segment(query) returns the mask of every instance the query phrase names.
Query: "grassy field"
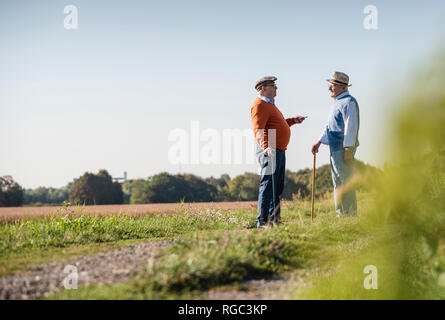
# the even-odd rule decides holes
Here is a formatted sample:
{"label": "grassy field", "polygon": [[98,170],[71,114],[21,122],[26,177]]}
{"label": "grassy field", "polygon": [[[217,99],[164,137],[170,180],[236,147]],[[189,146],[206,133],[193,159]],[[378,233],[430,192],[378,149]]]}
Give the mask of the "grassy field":
{"label": "grassy field", "polygon": [[[162,252],[156,264],[139,272],[135,278],[128,282],[112,286],[102,286],[92,285],[74,290],[61,290],[48,298],[55,299],[164,299],[199,298],[210,288],[242,288],[239,282],[252,276],[284,274],[288,275],[306,273],[303,282],[311,285],[301,286],[301,282],[290,283],[290,296],[296,299],[360,299],[441,298],[443,293],[438,286],[432,285],[433,275],[424,272],[431,258],[420,243],[413,251],[413,259],[409,260],[400,250],[404,243],[400,240],[402,235],[393,224],[382,223],[375,215],[376,205],[375,194],[362,192],[359,196],[360,215],[356,217],[338,219],[334,213],[332,200],[322,200],[316,204],[316,218],[310,222],[310,203],[306,201],[284,202],[282,212],[283,224],[277,227],[261,230],[255,230],[255,211],[186,210],[176,215],[155,215],[147,217],[116,216],[100,217],[89,216],[57,217],[2,224],[0,235],[1,250],[0,257],[2,275],[25,272],[30,264],[67,260],[141,241],[153,241],[167,239],[181,239]],[[368,265],[374,265],[378,268],[379,290],[366,290],[362,284],[365,278],[364,269]],[[409,276],[403,272],[411,267],[413,274]]]}
{"label": "grassy field", "polygon": [[[181,239],[161,252],[156,264],[139,272],[131,281],[111,286],[92,285],[74,290],[62,290],[52,295],[49,299],[167,299],[202,298],[206,291],[213,288],[243,290],[239,282],[253,276],[305,274],[304,278],[289,284],[291,298],[299,299],[376,299],[445,298],[444,291],[437,281],[444,264],[444,243],[440,243],[436,253],[432,253],[426,239],[411,242],[406,240],[399,224],[378,215],[378,202],[374,193],[360,193],[358,197],[360,211],[357,217],[338,219],[334,212],[332,199],[317,202],[315,220],[310,222],[310,201],[283,202],[282,218],[283,223],[279,226],[263,230],[255,230],[255,210],[185,210],[175,215],[154,215],[140,218],[121,215],[102,217],[88,215],[62,216],[1,224],[0,275],[25,273],[30,264],[64,261],[142,241],[153,241],[169,239]],[[372,264],[378,268],[378,290],[368,290],[364,288],[364,267]]]}
{"label": "grassy field", "polygon": [[27,270],[28,264],[61,261],[76,257],[122,246],[140,241],[171,239],[189,233],[202,230],[232,230],[238,228],[246,228],[253,225],[253,220],[246,219],[246,211],[229,211],[222,213],[217,210],[185,210],[177,214],[161,214],[138,218],[133,216],[117,215],[102,217],[91,215],[73,215],[57,216],[0,224],[0,262],[0,275],[16,274]]}

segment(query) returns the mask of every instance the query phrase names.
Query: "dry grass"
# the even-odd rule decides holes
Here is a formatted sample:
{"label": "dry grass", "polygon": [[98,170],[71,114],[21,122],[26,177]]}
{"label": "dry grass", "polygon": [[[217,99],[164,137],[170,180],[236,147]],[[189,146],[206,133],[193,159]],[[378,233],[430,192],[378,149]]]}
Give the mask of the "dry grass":
{"label": "dry grass", "polygon": [[155,214],[168,214],[177,213],[183,211],[205,209],[228,210],[249,210],[257,208],[257,201],[240,201],[238,202],[207,202],[185,203],[170,203],[148,204],[106,205],[80,206],[72,206],[65,208],[61,206],[25,207],[4,207],[0,208],[0,222],[11,222],[26,219],[32,219],[46,217],[70,214],[74,215],[82,213],[86,213],[101,216],[105,216],[117,214],[133,216],[138,217],[147,216]]}

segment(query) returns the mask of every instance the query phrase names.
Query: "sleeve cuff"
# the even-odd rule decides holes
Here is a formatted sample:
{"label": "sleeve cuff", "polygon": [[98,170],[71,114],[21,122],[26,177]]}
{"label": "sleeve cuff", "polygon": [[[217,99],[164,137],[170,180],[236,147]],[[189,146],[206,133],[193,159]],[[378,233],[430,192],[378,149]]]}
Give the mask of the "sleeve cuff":
{"label": "sleeve cuff", "polygon": [[325,145],[329,144],[329,142],[326,136],[322,135],[319,139],[322,144],[327,144]]}

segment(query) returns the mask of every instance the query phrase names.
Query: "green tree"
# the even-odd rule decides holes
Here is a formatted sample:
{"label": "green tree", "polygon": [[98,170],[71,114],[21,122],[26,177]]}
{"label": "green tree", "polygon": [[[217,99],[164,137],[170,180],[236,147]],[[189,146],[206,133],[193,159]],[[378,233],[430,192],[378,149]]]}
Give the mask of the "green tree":
{"label": "green tree", "polygon": [[246,172],[244,174],[236,176],[235,178],[231,180],[225,188],[229,196],[228,200],[237,201],[248,201],[257,200],[259,191],[260,176],[258,174]]}
{"label": "green tree", "polygon": [[[286,199],[292,199],[292,194],[294,194],[298,197],[301,198],[311,197],[312,179],[312,170],[308,168],[295,172],[287,171],[286,173],[288,181],[288,185],[289,186],[285,187]],[[328,193],[332,193],[333,189],[331,170],[329,165],[324,165],[316,169],[316,180],[315,197],[319,198],[324,196]]]}
{"label": "green tree", "polygon": [[125,181],[122,185],[122,189],[124,196],[124,203],[135,204],[140,204],[145,203],[147,202],[146,197],[144,192],[144,188],[146,180],[144,179],[137,179],[133,180],[129,180]]}
{"label": "green tree", "polygon": [[209,184],[204,180],[202,178],[192,174],[187,174],[178,177],[179,179],[183,178],[187,186],[187,188],[184,199],[185,201],[202,202],[214,201],[216,197],[217,193],[217,187],[213,186],[214,185]]}
{"label": "green tree", "polygon": [[221,178],[216,178],[212,177],[206,178],[206,182],[211,185],[215,187],[216,187],[216,193],[214,197],[215,202],[216,201],[231,201],[231,197],[229,193],[228,188],[227,186],[231,179],[229,175],[227,174],[223,174],[219,177]]}
{"label": "green tree", "polygon": [[209,184],[214,186],[218,188],[218,187],[222,188],[226,186],[230,180],[230,176],[227,174],[223,174],[219,177],[221,178],[215,178],[212,176],[208,178],[205,179],[205,181]]}
{"label": "green tree", "polygon": [[286,170],[285,177],[284,188],[282,196],[283,199],[291,200],[295,198],[303,199],[309,196],[310,194],[309,188],[307,184],[300,181],[296,181],[293,177],[293,173],[289,170]]}
{"label": "green tree", "polygon": [[60,188],[56,188],[48,187],[50,188],[42,187],[38,187],[34,189],[24,189],[24,204],[42,205],[43,204],[60,204],[64,202],[69,200],[69,192],[71,188],[73,183],[71,182],[64,187]]}
{"label": "green tree", "polygon": [[6,198],[5,194],[0,187],[0,206],[4,206],[4,205],[6,202]]}
{"label": "green tree", "polygon": [[124,203],[124,196],[121,183],[115,181],[112,183],[113,197],[112,203],[116,204],[120,204]]}
{"label": "green tree", "polygon": [[4,176],[0,178],[0,206],[21,206],[23,202],[24,193],[22,187],[16,182],[15,182],[11,176]]}
{"label": "green tree", "polygon": [[138,179],[133,181],[132,185],[130,203],[133,204],[138,204],[145,203],[147,202],[147,198],[144,189],[145,191],[145,185],[146,181],[142,179]]}
{"label": "green tree", "polygon": [[186,192],[187,187],[184,180],[178,179],[174,176],[167,173],[167,172],[163,172],[150,177],[146,181],[144,188],[145,200],[148,203],[166,203],[177,202],[181,200],[184,196]]}
{"label": "green tree", "polygon": [[177,202],[183,200],[189,202],[214,201],[217,194],[217,188],[196,175],[191,174],[179,175],[171,175],[166,172],[162,172],[147,179],[144,188],[145,202],[150,203],[166,203]]}
{"label": "green tree", "polygon": [[123,194],[121,185],[117,182],[113,182],[111,177],[106,170],[100,170],[97,175],[87,172],[74,183],[69,193],[69,199],[72,203],[90,205],[97,204],[119,204],[123,203]]}

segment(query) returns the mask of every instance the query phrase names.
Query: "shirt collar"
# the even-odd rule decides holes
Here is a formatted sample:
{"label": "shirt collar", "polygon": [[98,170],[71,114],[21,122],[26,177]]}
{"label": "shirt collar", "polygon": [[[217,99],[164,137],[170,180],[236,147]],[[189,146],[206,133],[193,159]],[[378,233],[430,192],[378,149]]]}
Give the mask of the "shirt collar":
{"label": "shirt collar", "polygon": [[336,97],[336,100],[338,100],[347,95],[349,95],[349,93],[350,92],[346,91],[345,92],[341,94]]}
{"label": "shirt collar", "polygon": [[267,97],[260,95],[258,95],[259,98],[266,102],[270,103],[275,104],[274,101],[274,99],[271,99]]}

